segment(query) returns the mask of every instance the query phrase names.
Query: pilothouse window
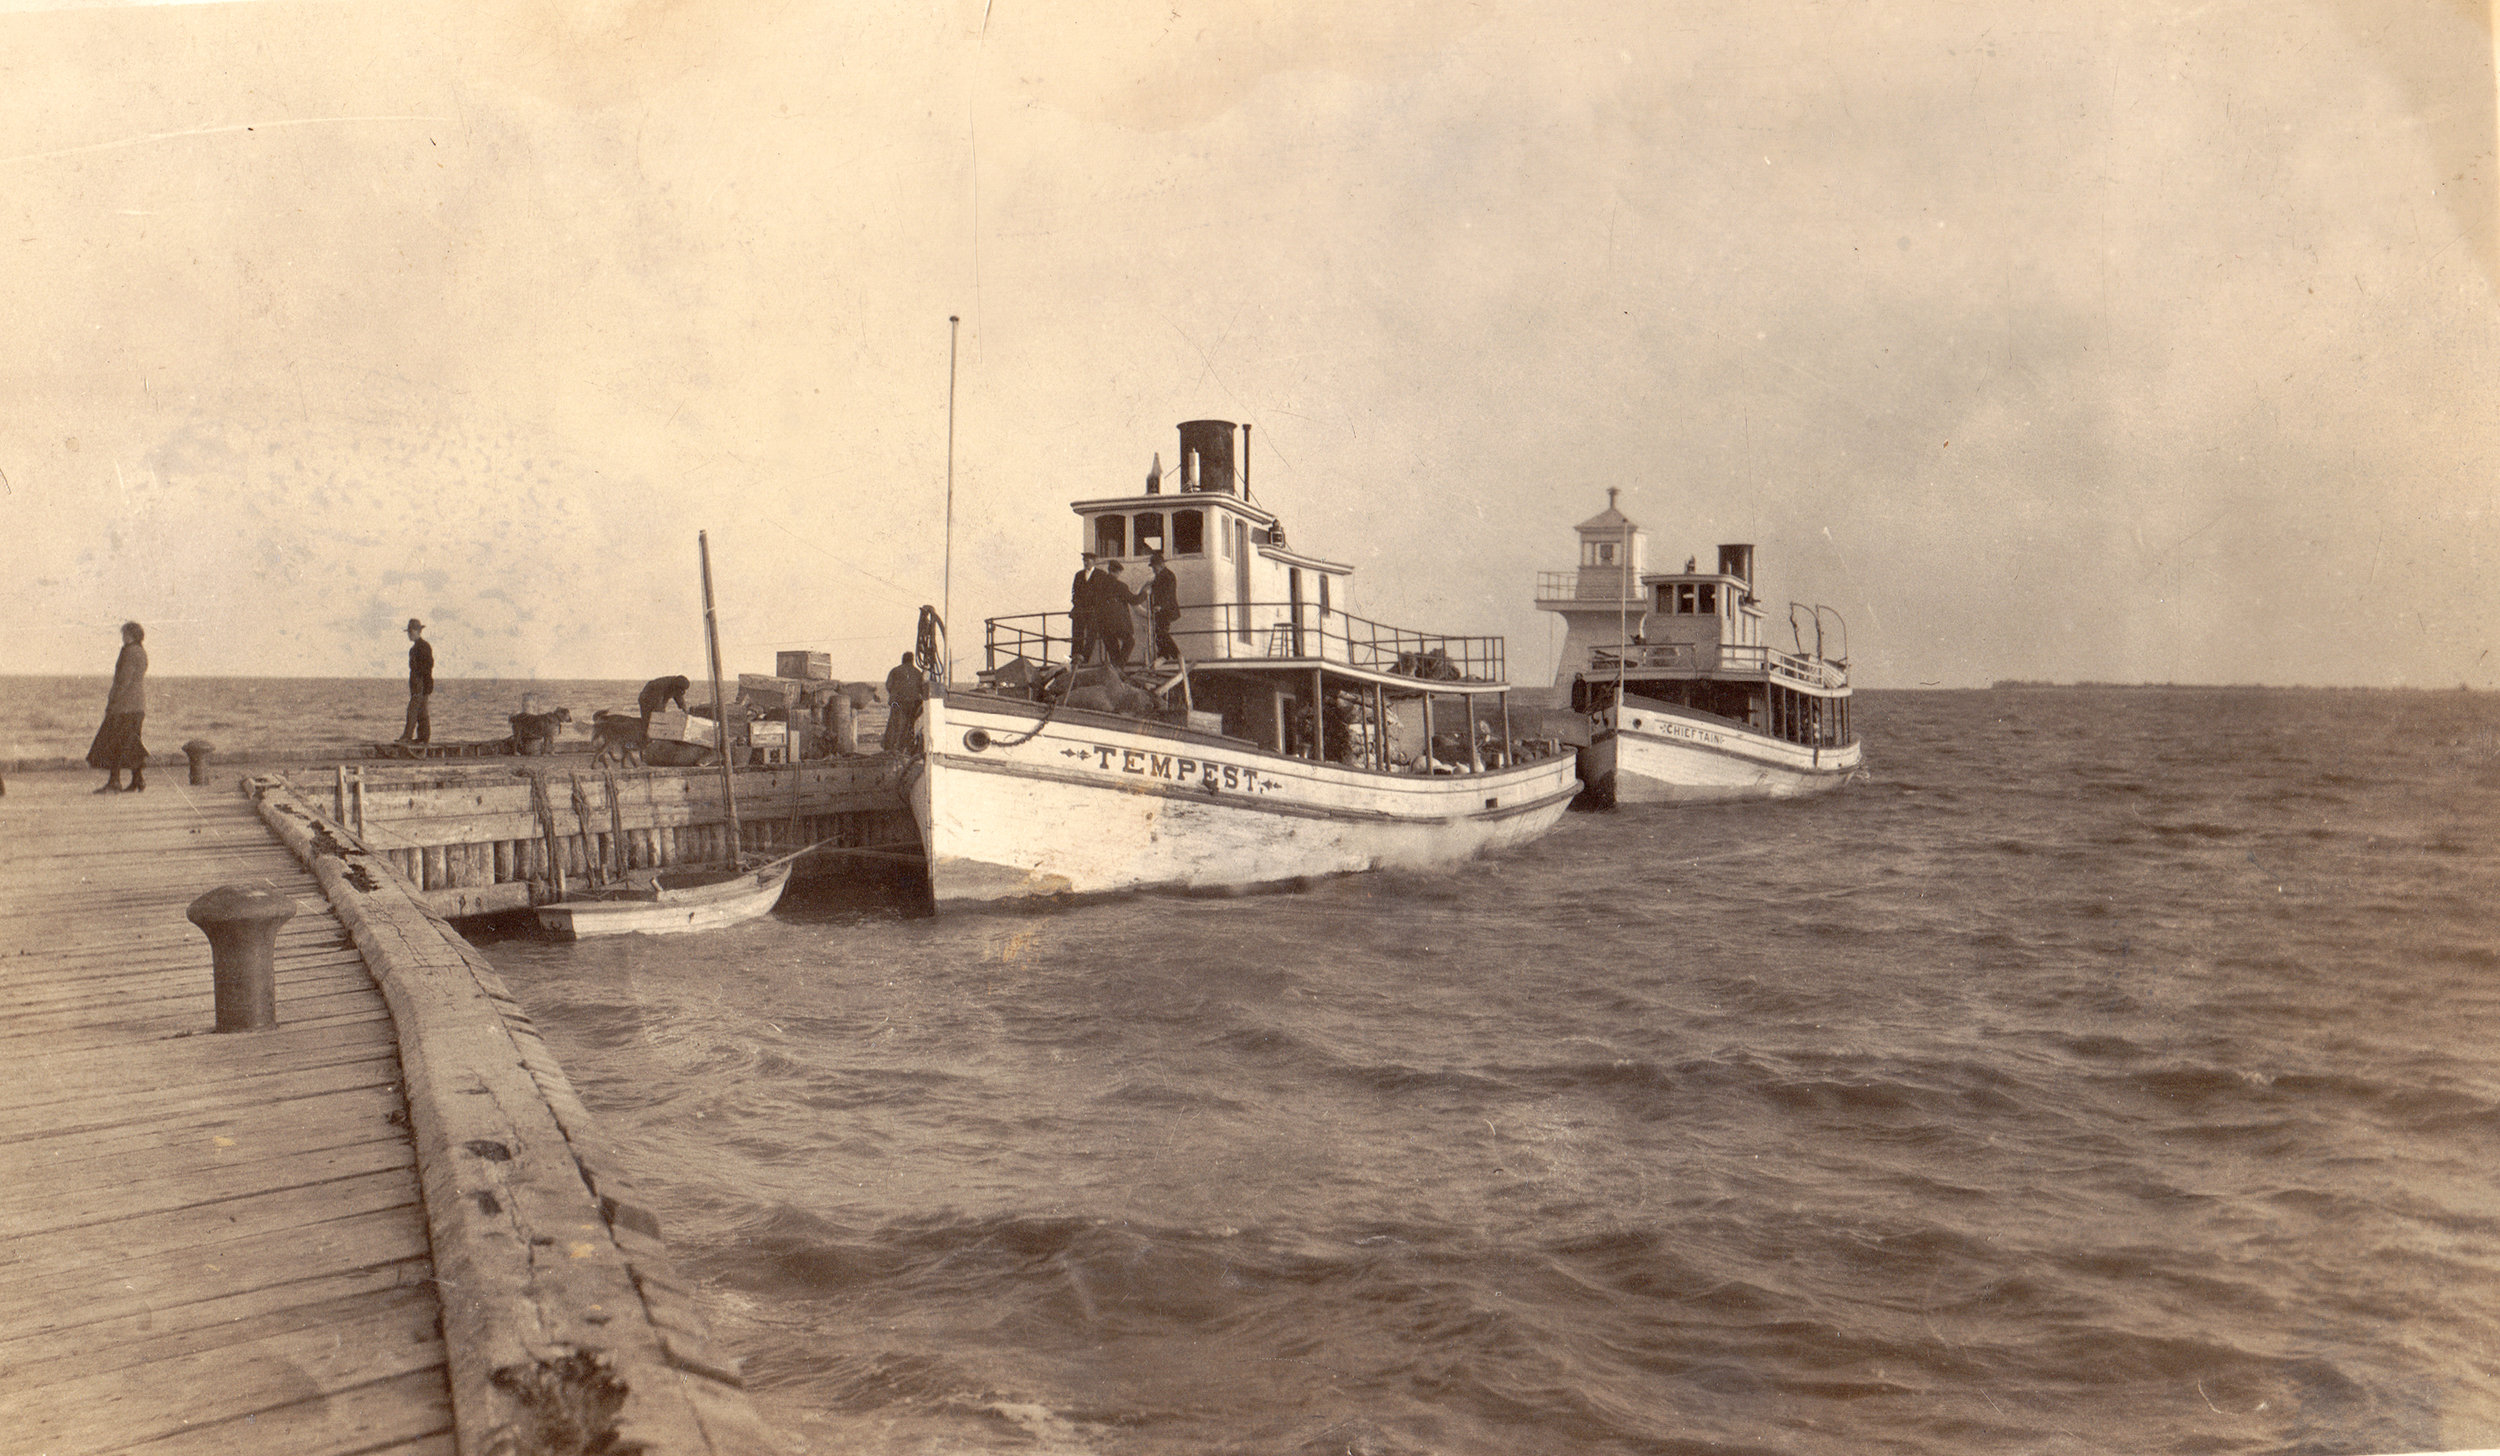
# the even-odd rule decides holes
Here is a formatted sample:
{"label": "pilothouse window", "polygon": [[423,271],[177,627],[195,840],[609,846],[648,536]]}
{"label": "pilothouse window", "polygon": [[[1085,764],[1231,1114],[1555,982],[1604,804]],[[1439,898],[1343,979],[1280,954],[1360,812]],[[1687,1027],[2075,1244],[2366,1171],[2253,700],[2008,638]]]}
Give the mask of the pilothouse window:
{"label": "pilothouse window", "polygon": [[1164,549],[1164,523],[1162,514],[1158,512],[1144,512],[1134,517],[1134,536],[1136,553],[1140,555]]}
{"label": "pilothouse window", "polygon": [[1172,518],[1172,554],[1187,556],[1203,554],[1203,513],[1195,510],[1174,511]]}
{"label": "pilothouse window", "polygon": [[1704,615],[1716,615],[1718,611],[1716,584],[1701,584],[1699,588],[1698,611]]}
{"label": "pilothouse window", "polygon": [[1128,554],[1126,550],[1126,517],[1114,514],[1096,518],[1096,554],[1107,557],[1124,557]]}

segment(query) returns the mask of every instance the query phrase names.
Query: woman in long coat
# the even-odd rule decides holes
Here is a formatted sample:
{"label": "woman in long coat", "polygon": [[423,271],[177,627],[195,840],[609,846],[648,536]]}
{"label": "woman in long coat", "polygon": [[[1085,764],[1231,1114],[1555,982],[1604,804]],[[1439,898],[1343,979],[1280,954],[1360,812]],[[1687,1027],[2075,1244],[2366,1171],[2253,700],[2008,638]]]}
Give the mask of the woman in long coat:
{"label": "woman in long coat", "polygon": [[116,662],[113,682],[104,718],[86,757],[91,767],[108,770],[108,781],[93,792],[107,794],[125,791],[120,777],[125,767],[130,772],[129,791],[144,791],[147,753],[140,739],[145,710],[145,675],[148,665],[142,625],[126,621],[122,627],[123,644]]}

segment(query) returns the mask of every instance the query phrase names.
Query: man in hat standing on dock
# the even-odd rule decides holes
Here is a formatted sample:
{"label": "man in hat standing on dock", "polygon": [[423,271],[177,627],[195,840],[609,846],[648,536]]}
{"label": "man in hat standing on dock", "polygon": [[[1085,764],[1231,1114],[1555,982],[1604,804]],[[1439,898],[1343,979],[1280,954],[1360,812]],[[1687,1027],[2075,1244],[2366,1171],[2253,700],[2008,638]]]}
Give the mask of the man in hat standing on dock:
{"label": "man in hat standing on dock", "polygon": [[404,629],[411,643],[409,655],[409,700],[402,734],[399,741],[421,743],[430,742],[429,702],[433,687],[434,656],[432,646],[421,636],[426,626],[418,618],[410,617]]}

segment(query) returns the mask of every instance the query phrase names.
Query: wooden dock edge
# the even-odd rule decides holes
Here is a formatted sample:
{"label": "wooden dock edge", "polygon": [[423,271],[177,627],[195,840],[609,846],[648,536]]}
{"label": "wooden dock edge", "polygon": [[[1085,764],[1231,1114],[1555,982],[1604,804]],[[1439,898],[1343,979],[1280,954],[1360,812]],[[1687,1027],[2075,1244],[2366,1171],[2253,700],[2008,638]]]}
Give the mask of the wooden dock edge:
{"label": "wooden dock edge", "polygon": [[512,1456],[544,1450],[595,1450],[661,1456],[741,1456],[783,1450],[752,1408],[734,1363],[715,1354],[691,1290],[671,1268],[657,1221],[633,1192],[616,1157],[528,1017],[487,959],[424,903],[385,859],[362,851],[276,779],[244,779],[243,788],[273,831],[317,878],[379,983],[394,1019],[443,1315],[457,1444],[461,1456]]}

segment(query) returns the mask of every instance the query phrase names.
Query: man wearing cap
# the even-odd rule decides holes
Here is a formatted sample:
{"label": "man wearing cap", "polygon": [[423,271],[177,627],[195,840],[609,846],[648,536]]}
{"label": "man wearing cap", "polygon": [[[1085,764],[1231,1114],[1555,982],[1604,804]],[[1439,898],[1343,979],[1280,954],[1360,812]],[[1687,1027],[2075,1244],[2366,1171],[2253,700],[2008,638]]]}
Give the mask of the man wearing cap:
{"label": "man wearing cap", "polygon": [[411,643],[409,655],[409,699],[403,731],[399,741],[421,743],[430,742],[429,698],[433,689],[433,648],[422,637],[425,624],[413,617],[407,621],[405,631]]}
{"label": "man wearing cap", "polygon": [[1071,597],[1071,666],[1081,666],[1088,662],[1096,645],[1098,612],[1095,597],[1097,580],[1101,575],[1096,553],[1083,552],[1081,567],[1072,580]]}

